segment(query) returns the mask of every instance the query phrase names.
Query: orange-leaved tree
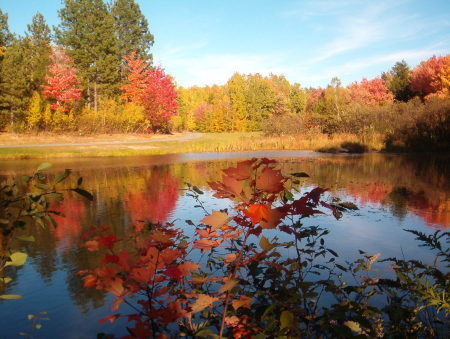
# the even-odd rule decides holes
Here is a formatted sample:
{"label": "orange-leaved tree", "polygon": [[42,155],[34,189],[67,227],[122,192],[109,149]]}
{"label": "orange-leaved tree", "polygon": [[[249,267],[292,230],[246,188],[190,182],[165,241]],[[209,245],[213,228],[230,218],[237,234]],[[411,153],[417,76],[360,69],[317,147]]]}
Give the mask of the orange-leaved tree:
{"label": "orange-leaved tree", "polygon": [[151,125],[153,131],[160,131],[167,132],[169,129],[169,121],[171,116],[176,115],[178,106],[177,99],[177,95],[174,84],[171,77],[167,75],[162,67],[152,67],[144,60],[136,56],[136,52],[133,52],[124,58],[127,64],[129,72],[126,83],[121,88],[123,92],[123,99],[128,102],[132,102],[143,106],[145,110],[144,112]]}

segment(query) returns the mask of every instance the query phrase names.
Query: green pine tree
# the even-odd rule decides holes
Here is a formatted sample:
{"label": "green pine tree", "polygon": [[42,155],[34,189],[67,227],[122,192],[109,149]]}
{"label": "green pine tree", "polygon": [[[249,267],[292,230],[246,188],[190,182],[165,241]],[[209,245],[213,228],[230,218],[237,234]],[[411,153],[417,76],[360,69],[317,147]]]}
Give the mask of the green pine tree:
{"label": "green pine tree", "polygon": [[116,0],[112,3],[111,14],[113,19],[115,35],[117,44],[118,54],[121,59],[125,56],[129,55],[131,52],[136,51],[138,57],[146,60],[147,61],[151,61],[152,57],[150,50],[154,42],[154,37],[150,32],[148,26],[148,21],[142,13],[138,4],[133,0]]}
{"label": "green pine tree", "polygon": [[98,106],[99,96],[112,96],[118,93],[120,85],[119,78],[119,72],[120,64],[114,30],[114,23],[106,5],[102,0],[64,0],[64,7],[58,11],[61,22],[55,30],[56,41],[67,49],[69,56],[73,59],[75,66],[79,71],[82,78],[85,91],[89,103],[93,103],[95,111]]}

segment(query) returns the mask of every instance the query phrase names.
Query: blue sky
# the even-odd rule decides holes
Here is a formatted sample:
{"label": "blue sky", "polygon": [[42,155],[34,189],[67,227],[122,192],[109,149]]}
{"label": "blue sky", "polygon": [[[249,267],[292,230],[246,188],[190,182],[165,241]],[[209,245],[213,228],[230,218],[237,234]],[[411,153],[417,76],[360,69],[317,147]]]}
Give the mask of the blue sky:
{"label": "blue sky", "polygon": [[[307,87],[326,86],[335,75],[346,85],[363,77],[373,78],[390,69],[395,62],[404,59],[412,66],[434,55],[450,54],[450,0],[391,0],[387,1],[323,0],[284,1],[280,0],[203,0],[138,0],[141,10],[148,19],[150,28],[155,37],[153,52],[155,63],[164,67],[182,86],[222,84],[236,71],[242,73],[283,74],[290,82],[298,82]],[[10,30],[22,35],[33,15],[38,11],[42,13],[50,26],[58,24],[57,9],[61,7],[61,0],[0,0],[0,8],[8,13]]]}

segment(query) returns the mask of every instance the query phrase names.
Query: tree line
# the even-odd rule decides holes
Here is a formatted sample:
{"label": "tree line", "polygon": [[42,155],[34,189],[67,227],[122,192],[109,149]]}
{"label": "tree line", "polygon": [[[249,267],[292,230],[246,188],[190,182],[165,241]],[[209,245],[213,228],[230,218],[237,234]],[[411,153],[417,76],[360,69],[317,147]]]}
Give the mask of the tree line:
{"label": "tree line", "polygon": [[184,88],[175,86],[175,82],[162,68],[153,66],[151,50],[154,40],[144,16],[135,0],[115,0],[108,4],[101,0],[65,0],[59,12],[60,23],[51,30],[40,12],[35,15],[24,36],[12,35],[8,28],[8,15],[0,11],[0,129],[12,131],[75,131],[81,134],[109,132],[166,132],[173,130],[212,132],[237,131],[263,131],[267,134],[278,134],[312,132],[332,134],[337,133],[403,135],[414,133],[424,134],[427,129],[440,127],[438,139],[449,135],[444,123],[449,121],[450,56],[433,56],[412,69],[405,61],[398,62],[388,71],[373,79],[364,79],[344,87],[338,78],[333,78],[326,88],[306,88],[297,83],[290,83],[283,75],[235,74],[223,85]]}

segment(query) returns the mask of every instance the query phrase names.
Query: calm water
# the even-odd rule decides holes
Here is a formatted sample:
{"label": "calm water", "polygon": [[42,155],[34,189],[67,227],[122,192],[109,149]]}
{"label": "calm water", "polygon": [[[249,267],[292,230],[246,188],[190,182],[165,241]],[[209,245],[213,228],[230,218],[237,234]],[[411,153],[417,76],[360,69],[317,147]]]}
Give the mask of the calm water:
{"label": "calm water", "polygon": [[[83,177],[83,186],[94,194],[95,200],[91,203],[70,195],[57,209],[65,214],[65,218],[58,219],[58,228],[37,229],[32,230],[37,242],[25,245],[29,258],[26,265],[9,274],[15,278],[5,293],[22,294],[22,300],[0,301],[0,338],[22,338],[18,332],[28,332],[31,324],[26,315],[46,311],[50,320],[42,323],[43,327],[33,333],[38,338],[94,338],[97,332],[124,334],[124,323],[98,325],[97,320],[110,314],[111,297],[101,292],[84,289],[76,272],[91,266],[98,259],[79,247],[81,236],[90,225],[110,225],[119,237],[125,234],[133,221],[145,219],[162,222],[175,220],[182,228],[186,219],[197,221],[204,216],[199,209],[195,209],[193,199],[183,196],[182,187],[186,181],[206,191],[204,199],[207,208],[224,208],[230,202],[213,199],[206,182],[220,180],[221,169],[235,165],[237,161],[247,158],[263,156],[277,158],[284,173],[304,171],[311,176],[305,183],[305,189],[317,186],[330,188],[330,194],[355,203],[360,207],[359,211],[347,213],[338,221],[327,215],[308,220],[309,224],[318,224],[331,229],[327,244],[346,259],[356,258],[358,248],[372,253],[381,252],[382,257],[401,256],[430,260],[431,256],[422,248],[418,248],[412,236],[402,228],[418,229],[429,233],[450,227],[450,163],[448,157],[423,157],[417,158],[394,155],[334,156],[319,156],[315,153],[295,152],[251,152],[253,153],[191,154],[131,158],[52,160],[54,173],[69,168],[73,169],[73,182],[79,176]],[[18,176],[31,173],[39,164],[39,160],[0,162],[0,176]]]}

